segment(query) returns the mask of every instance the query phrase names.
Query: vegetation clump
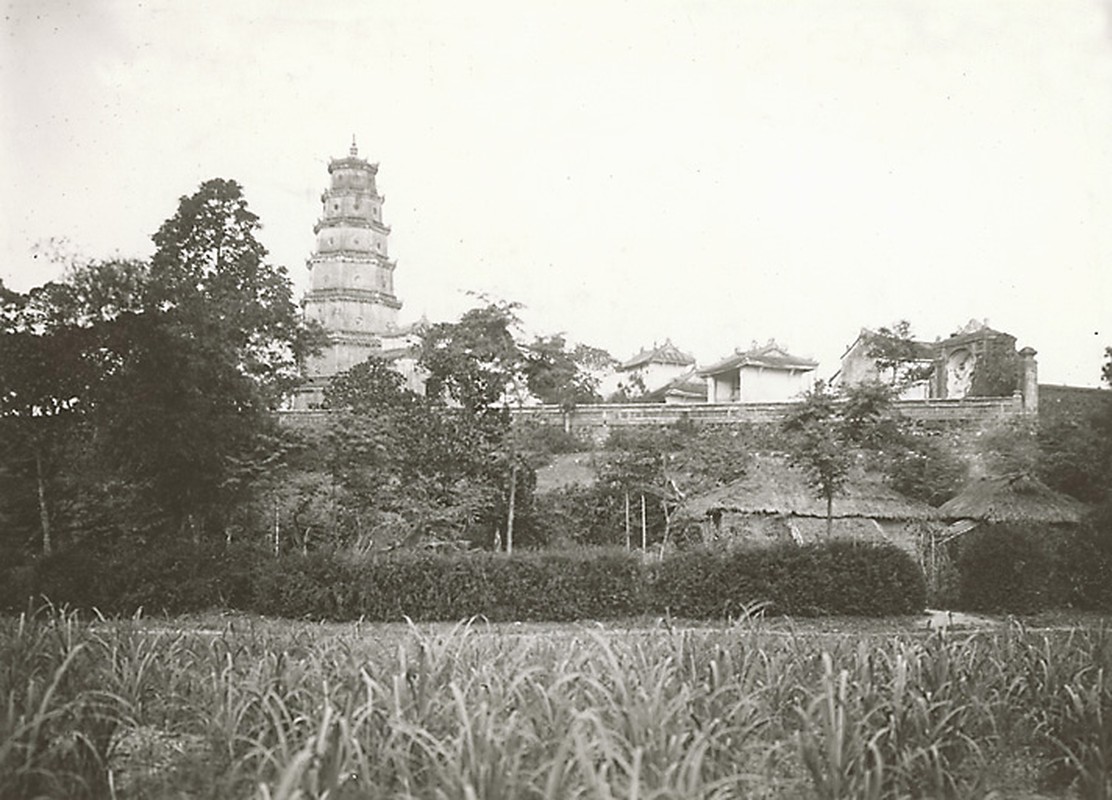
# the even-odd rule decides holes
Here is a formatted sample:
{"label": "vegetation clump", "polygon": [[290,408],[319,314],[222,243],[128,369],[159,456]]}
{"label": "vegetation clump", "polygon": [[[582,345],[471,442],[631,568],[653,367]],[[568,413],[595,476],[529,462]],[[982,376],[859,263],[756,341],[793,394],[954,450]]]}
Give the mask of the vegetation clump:
{"label": "vegetation clump", "polygon": [[551,621],[624,618],[650,613],[702,619],[734,618],[754,604],[763,604],[774,614],[877,616],[918,612],[925,602],[922,572],[910,555],[892,546],[831,542],[799,547],[793,544],[761,549],[694,549],[645,563],[639,555],[619,549],[588,548],[514,553],[401,551],[372,555],[320,551],[274,556],[266,551],[244,547],[179,545],[125,558],[121,551],[71,550],[41,561],[5,599],[8,609],[17,609],[31,598],[44,596],[63,604],[106,614],[129,615],[138,611],[178,614],[216,608],[250,611],[277,617],[340,620],[456,620],[477,616],[492,620]]}
{"label": "vegetation clump", "polygon": [[209,628],[172,628],[143,618],[88,624],[69,613],[46,609],[0,622],[0,698],[0,797],[149,797],[304,798],[653,796],[662,798],[803,797],[835,798],[1031,796],[1107,797],[1111,786],[1112,639],[1101,629],[1030,631],[1018,625],[963,637],[921,632],[877,637],[820,635],[775,627],[750,615],[727,628],[678,628],[668,624],[632,630],[572,626],[513,629],[474,622],[446,626],[277,624],[235,617]]}

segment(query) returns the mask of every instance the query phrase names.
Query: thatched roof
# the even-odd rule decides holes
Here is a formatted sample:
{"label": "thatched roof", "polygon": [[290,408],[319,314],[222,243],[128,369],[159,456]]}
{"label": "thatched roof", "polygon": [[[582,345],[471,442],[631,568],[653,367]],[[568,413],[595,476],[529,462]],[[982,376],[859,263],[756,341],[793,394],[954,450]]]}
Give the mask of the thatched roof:
{"label": "thatched roof", "polygon": [[1079,501],[1052,489],[1033,476],[1021,474],[1002,477],[981,478],[970,483],[956,496],[941,506],[937,511],[945,520],[972,519],[993,523],[1010,522],[1076,523],[1084,516],[1087,507]]}
{"label": "thatched roof", "polygon": [[[785,458],[777,456],[761,456],[755,458],[746,475],[733,482],[691,499],[684,508],[687,516],[702,517],[717,512],[826,518],[826,504],[808,484],[802,471],[790,465]],[[843,493],[835,496],[832,509],[834,518],[857,518],[883,520],[925,520],[937,518],[937,513],[927,504],[905,497],[884,484],[879,476],[869,474],[859,468],[854,471]]]}

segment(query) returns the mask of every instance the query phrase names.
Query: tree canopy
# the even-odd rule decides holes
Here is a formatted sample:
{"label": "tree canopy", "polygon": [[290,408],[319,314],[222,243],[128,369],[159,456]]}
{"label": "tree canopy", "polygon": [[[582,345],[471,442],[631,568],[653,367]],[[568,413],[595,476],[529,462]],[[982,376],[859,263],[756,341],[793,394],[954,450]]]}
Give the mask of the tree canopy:
{"label": "tree canopy", "polygon": [[285,270],[265,263],[265,250],[255,237],[260,226],[235,181],[211,180],[180,201],[177,210],[153,236],[157,249],[151,261],[72,262],[62,278],[23,295],[4,289],[0,294],[0,423],[11,446],[4,448],[0,473],[10,483],[14,505],[33,500],[39,511],[37,524],[45,550],[53,520],[75,538],[100,529],[104,509],[113,508],[112,528],[191,532],[194,537],[223,530],[230,512],[228,490],[231,465],[248,457],[274,426],[270,412],[297,378],[299,362],[319,342],[319,332],[302,324]]}

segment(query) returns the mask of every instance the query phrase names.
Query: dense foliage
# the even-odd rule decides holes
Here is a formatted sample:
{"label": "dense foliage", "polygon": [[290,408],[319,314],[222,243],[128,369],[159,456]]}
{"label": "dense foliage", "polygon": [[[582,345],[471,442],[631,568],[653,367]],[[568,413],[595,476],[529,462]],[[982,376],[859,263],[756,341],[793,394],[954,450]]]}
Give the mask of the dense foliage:
{"label": "dense foliage", "polygon": [[258,457],[272,462],[269,442],[279,437],[271,412],[296,379],[300,363],[319,341],[319,331],[302,323],[285,269],[265,263],[266,252],[256,237],[260,222],[247,208],[240,187],[234,181],[210,180],[179,202],[177,211],[154,235],[156,251],[150,262],[73,264],[63,280],[36,288],[26,295],[4,292],[0,321],[0,435],[6,445],[0,453],[0,548],[44,553],[82,540],[138,532],[159,537],[226,538],[244,498],[244,474]]}
{"label": "dense foliage", "polygon": [[[684,421],[666,427],[615,428],[601,448],[590,456],[593,478],[589,485],[570,486],[534,498],[534,518],[540,540],[552,544],[566,543],[670,549],[689,545],[686,528],[676,516],[687,498],[725,484],[744,475],[751,462],[753,450],[763,443],[762,433],[751,429],[716,426],[698,427]],[[564,449],[564,439],[530,435],[528,440],[538,445],[554,446],[557,453]]]}
{"label": "dense foliage", "polygon": [[502,620],[550,620],[601,619],[652,613],[711,619],[737,616],[755,604],[765,604],[772,613],[798,615],[878,615],[916,612],[924,605],[923,577],[911,557],[894,548],[834,542],[798,547],[790,545],[758,550],[718,551],[694,549],[645,566],[637,554],[617,549],[550,550],[509,554],[407,550],[363,556],[334,552],[290,553],[277,557],[262,549],[236,546],[181,544],[126,553],[118,549],[72,548],[11,574],[0,598],[8,608],[20,608],[32,597],[47,596],[57,603],[114,614],[130,614],[143,607],[149,612],[184,613],[215,606],[289,618],[395,620],[454,620],[476,616]]}
{"label": "dense foliage", "polygon": [[660,563],[654,584],[654,600],[677,616],[698,618],[737,617],[756,604],[766,604],[770,613],[809,616],[829,614],[879,616],[919,612],[925,604],[926,590],[921,571],[912,558],[896,547],[864,545],[843,541],[798,546],[792,544],[756,549],[715,550],[699,549],[677,555]]}
{"label": "dense foliage", "polygon": [[1112,704],[1112,641],[1105,631],[1081,628],[1036,631],[1017,626],[959,636],[927,632],[835,633],[748,619],[726,628],[543,626],[443,626],[280,624],[240,617],[171,632],[155,619],[83,623],[72,615],[45,612],[19,620],[0,620],[0,691],[7,713],[0,716],[0,797],[133,798],[484,798],[649,797],[667,799],[749,797],[879,798],[884,797],[1107,797],[1109,790],[1109,708]]}
{"label": "dense foliage", "polygon": [[958,595],[951,599],[957,607],[973,610],[1023,613],[1051,608],[1075,607],[1112,610],[1112,541],[1100,532],[1099,523],[1093,521],[1076,530],[1068,527],[1025,524],[1002,524],[982,526],[951,545],[957,552]]}

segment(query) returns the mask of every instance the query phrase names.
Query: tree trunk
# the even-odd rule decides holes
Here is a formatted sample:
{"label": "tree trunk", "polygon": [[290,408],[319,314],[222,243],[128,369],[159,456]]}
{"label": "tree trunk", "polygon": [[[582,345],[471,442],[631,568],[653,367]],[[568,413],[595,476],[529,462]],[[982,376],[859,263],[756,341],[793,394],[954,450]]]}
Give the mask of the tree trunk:
{"label": "tree trunk", "polygon": [[625,540],[627,552],[631,550],[631,518],[629,494],[627,490],[624,494],[625,528]]}
{"label": "tree trunk", "polygon": [[661,506],[664,519],[664,530],[661,543],[660,554],[661,560],[663,560],[665,549],[669,541],[671,529],[671,519],[666,500],[661,498]]}
{"label": "tree trunk", "polygon": [[278,557],[280,552],[280,537],[279,514],[279,505],[278,498],[276,495],[274,499],[273,536],[273,547],[275,557]]}
{"label": "tree trunk", "polygon": [[506,551],[508,554],[512,553],[513,543],[513,533],[515,510],[516,490],[516,486],[518,470],[518,466],[515,462],[511,467],[506,536]]}
{"label": "tree trunk", "polygon": [[641,493],[640,500],[641,518],[642,550],[647,552],[647,529],[645,496]]}
{"label": "tree trunk", "polygon": [[828,494],[826,498],[827,513],[826,522],[826,534],[828,542],[832,537],[832,494]]}
{"label": "tree trunk", "polygon": [[35,455],[37,491],[42,538],[42,549],[43,555],[50,555],[52,551],[52,541],[50,520],[46,497],[45,476],[42,461],[41,449],[36,448]]}

